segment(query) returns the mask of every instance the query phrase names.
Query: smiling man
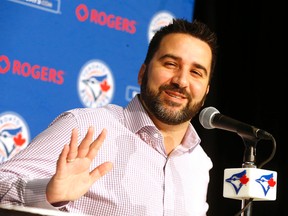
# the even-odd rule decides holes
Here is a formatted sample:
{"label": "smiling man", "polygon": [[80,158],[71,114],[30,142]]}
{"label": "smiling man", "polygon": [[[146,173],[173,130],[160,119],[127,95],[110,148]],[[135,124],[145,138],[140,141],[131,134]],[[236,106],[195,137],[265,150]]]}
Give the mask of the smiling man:
{"label": "smiling man", "polygon": [[138,82],[141,87],[140,94],[135,96],[125,108],[112,104],[99,108],[77,108],[62,113],[50,124],[48,128],[37,136],[28,147],[10,160],[0,165],[0,197],[3,204],[13,204],[51,209],[79,214],[109,216],[117,215],[134,216],[205,216],[209,206],[206,200],[209,181],[209,172],[212,167],[212,162],[200,145],[201,140],[191,123],[191,119],[199,112],[209,91],[210,83],[215,64],[216,54],[216,35],[204,24],[197,21],[190,22],[182,19],[176,19],[171,23],[156,32],[149,45],[147,54],[144,62],[141,66],[138,75]]}

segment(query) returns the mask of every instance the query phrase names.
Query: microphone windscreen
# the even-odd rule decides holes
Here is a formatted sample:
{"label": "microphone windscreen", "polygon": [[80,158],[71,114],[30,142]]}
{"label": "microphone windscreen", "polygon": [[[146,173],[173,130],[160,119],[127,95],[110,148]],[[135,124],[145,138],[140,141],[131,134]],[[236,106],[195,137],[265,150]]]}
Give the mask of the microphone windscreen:
{"label": "microphone windscreen", "polygon": [[207,129],[214,129],[213,123],[212,122],[214,115],[219,113],[219,112],[216,108],[212,107],[208,107],[204,108],[200,113],[199,116],[199,120],[202,126]]}

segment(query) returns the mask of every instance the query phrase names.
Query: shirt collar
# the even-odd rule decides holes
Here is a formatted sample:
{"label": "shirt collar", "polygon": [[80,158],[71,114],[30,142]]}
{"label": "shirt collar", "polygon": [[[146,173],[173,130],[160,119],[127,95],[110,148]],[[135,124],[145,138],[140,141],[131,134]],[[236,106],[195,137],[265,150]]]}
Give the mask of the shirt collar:
{"label": "shirt collar", "polygon": [[191,123],[190,121],[188,128],[184,137],[182,141],[182,147],[184,147],[186,149],[193,149],[196,145],[200,144],[201,140],[192,124]]}
{"label": "shirt collar", "polygon": [[133,133],[137,133],[142,128],[146,126],[150,126],[155,127],[154,123],[153,122],[150,118],[139,99],[139,94],[133,98],[124,110],[125,123],[126,127],[132,131]]}
{"label": "shirt collar", "polygon": [[[155,124],[153,122],[150,118],[139,99],[139,94],[133,98],[124,110],[125,122],[126,127],[134,133],[136,133],[144,127],[152,127],[156,128]],[[184,137],[182,141],[182,145],[183,151],[186,151],[193,148],[201,142],[201,140],[192,124],[190,121],[188,128]]]}

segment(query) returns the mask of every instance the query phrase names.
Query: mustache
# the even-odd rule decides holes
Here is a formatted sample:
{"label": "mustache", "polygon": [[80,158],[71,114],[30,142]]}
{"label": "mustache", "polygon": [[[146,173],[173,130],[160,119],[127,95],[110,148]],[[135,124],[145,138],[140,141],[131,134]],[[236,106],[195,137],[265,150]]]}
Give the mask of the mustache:
{"label": "mustache", "polygon": [[185,88],[181,88],[177,85],[162,85],[161,87],[160,85],[159,92],[161,92],[167,90],[174,91],[184,95],[190,100],[191,100],[191,95],[187,92]]}

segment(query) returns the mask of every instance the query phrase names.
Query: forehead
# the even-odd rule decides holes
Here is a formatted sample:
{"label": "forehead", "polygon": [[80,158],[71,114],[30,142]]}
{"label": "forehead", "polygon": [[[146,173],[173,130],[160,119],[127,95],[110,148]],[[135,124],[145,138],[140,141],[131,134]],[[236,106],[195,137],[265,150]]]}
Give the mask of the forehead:
{"label": "forehead", "polygon": [[210,69],[212,56],[212,52],[208,44],[205,42],[188,34],[180,33],[173,33],[167,35],[162,39],[158,50],[155,54],[155,58],[159,58],[164,55],[169,54],[175,55],[184,61],[189,62],[196,62],[204,66],[208,69]]}

